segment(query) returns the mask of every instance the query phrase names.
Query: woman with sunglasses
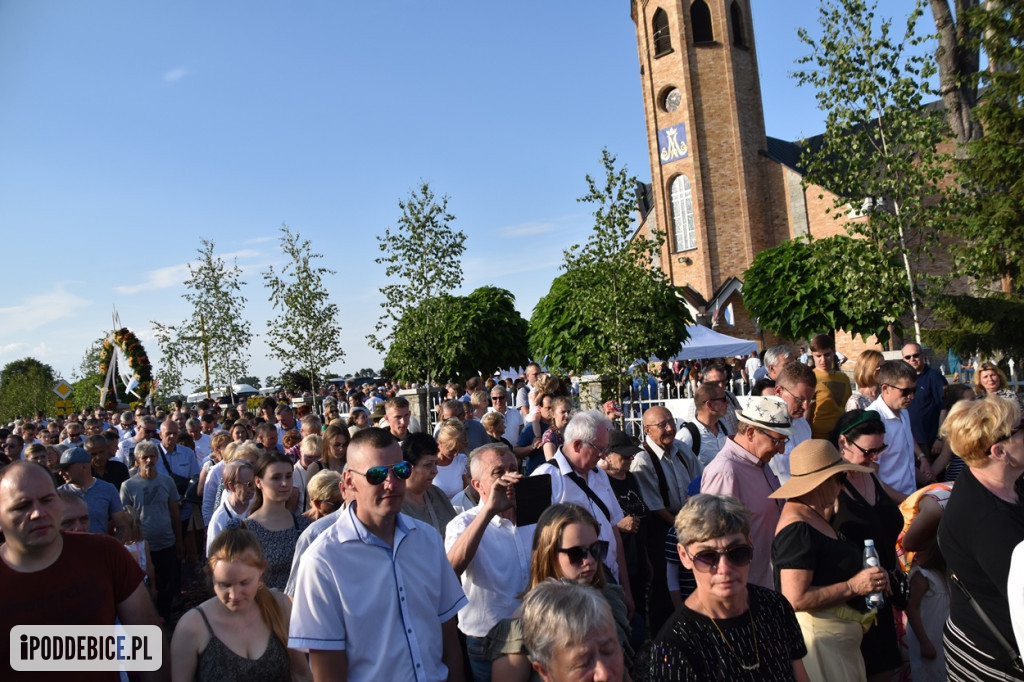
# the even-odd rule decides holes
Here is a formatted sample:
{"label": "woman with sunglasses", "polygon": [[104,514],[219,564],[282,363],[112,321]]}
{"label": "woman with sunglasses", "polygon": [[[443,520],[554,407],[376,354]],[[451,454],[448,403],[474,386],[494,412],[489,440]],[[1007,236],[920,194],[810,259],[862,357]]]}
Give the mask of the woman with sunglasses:
{"label": "woman with sunglasses", "polygon": [[[1024,429],[1017,401],[991,396],[981,400],[963,401],[954,405],[941,428],[941,433],[967,466],[953,488],[938,529],[938,543],[954,585],[950,590],[950,607],[943,640],[948,680],[1024,680],[1024,672],[1012,662],[1012,656],[999,641],[999,635],[1007,642],[1014,642],[1009,603],[1010,599],[1020,600],[1020,593],[1008,597],[1008,578],[1013,550],[1024,538]],[[974,609],[975,605],[982,610],[995,628],[996,633]]]}
{"label": "woman with sunglasses", "polygon": [[880,567],[862,568],[863,546],[848,540],[833,528],[831,521],[847,472],[871,473],[872,469],[845,461],[829,441],[813,439],[799,444],[791,453],[791,478],[769,497],[787,499],[782,511],[772,548],[772,560],[777,588],[793,606],[807,646],[807,655],[803,661],[809,679],[815,682],[863,682],[866,678],[865,664],[860,649],[863,632],[874,618],[874,611],[868,607],[864,597],[875,592],[889,593],[889,575]]}
{"label": "woman with sunglasses", "polygon": [[[842,416],[830,435],[829,441],[838,448],[844,460],[850,463],[869,468],[871,473],[849,471],[836,504],[836,510],[831,520],[832,527],[850,541],[862,546],[865,539],[873,539],[882,567],[892,575],[898,569],[896,543],[903,527],[903,516],[898,505],[907,497],[883,483],[877,476],[877,458],[885,452],[885,427],[876,411],[852,410]],[[876,622],[864,635],[861,646],[868,679],[887,680],[903,666],[896,630],[895,615],[891,607],[882,607]],[[896,608],[906,608],[905,601]]]}
{"label": "woman with sunglasses", "polygon": [[694,572],[697,587],[662,629],[635,672],[636,680],[807,680],[801,660],[806,652],[800,629],[790,604],[775,591],[748,583],[753,550],[750,538],[750,511],[733,497],[702,494],[691,497],[676,516],[677,550],[683,565]]}
{"label": "woman with sunglasses", "polygon": [[284,590],[290,570],[296,543],[301,532],[313,522],[310,518],[289,511],[287,505],[293,489],[293,465],[289,456],[271,450],[260,457],[255,467],[256,490],[246,525],[259,539],[268,563],[264,579],[268,587]]}
{"label": "woman with sunglasses", "polygon": [[[549,578],[568,579],[600,590],[612,609],[619,641],[627,660],[627,670],[631,662],[630,631],[622,589],[618,586],[607,582],[603,566],[608,544],[598,540],[599,525],[593,516],[581,506],[569,503],[554,504],[541,514],[535,530],[530,569],[530,579],[524,597],[535,587]],[[492,661],[492,679],[511,682],[523,682],[541,679],[532,668],[524,644],[521,618],[503,619],[488,633],[486,646]]]}

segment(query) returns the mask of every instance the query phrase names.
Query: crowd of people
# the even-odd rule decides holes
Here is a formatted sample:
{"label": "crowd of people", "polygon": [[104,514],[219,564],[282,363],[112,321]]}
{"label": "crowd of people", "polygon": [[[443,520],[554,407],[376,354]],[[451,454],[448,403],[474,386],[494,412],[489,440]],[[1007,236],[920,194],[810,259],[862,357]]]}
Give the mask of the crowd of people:
{"label": "crowd of people", "polygon": [[[622,406],[614,399],[593,410],[579,410],[572,384],[530,364],[519,380],[473,379],[444,386],[434,413],[417,413],[395,386],[340,386],[314,411],[313,401],[266,398],[256,410],[207,402],[110,414],[103,408],[62,419],[37,415],[6,428],[0,483],[0,619],[5,624],[159,624],[166,634],[164,669],[138,676],[179,680],[674,680],[1024,680],[1017,636],[1024,638],[1024,434],[1019,400],[996,365],[979,364],[975,386],[948,386],[917,344],[906,344],[897,360],[866,350],[850,376],[842,371],[830,336],[811,338],[805,363],[794,349],[778,345],[742,362],[749,395],[736,396],[735,367],[710,360],[662,380],[692,382],[693,419],[683,419],[661,403],[644,405],[639,435],[624,427]],[[210,591],[184,602],[181,587],[189,572],[205,572]],[[81,673],[113,680],[119,673]]]}

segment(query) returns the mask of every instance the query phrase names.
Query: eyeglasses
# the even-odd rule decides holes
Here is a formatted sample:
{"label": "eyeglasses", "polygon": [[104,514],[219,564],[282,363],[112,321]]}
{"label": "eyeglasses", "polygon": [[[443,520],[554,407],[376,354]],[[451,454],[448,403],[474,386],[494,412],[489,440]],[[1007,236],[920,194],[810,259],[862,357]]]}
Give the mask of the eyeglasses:
{"label": "eyeglasses", "polygon": [[884,445],[876,448],[865,449],[858,444],[848,440],[847,442],[855,447],[865,456],[871,459],[876,457],[887,450],[888,446]]}
{"label": "eyeglasses", "polygon": [[778,387],[790,394],[797,402],[808,406],[816,402],[816,398],[802,398],[798,396],[791,391],[787,388],[783,386]]}
{"label": "eyeglasses", "polygon": [[704,402],[707,404],[717,402],[722,402],[724,403],[729,401],[726,397],[722,396],[723,397],[718,397],[709,399]]}
{"label": "eyeglasses", "polygon": [[666,420],[661,422],[654,424],[647,425],[650,427],[655,428],[661,430],[667,430],[671,428],[675,429],[675,424],[674,420]]}
{"label": "eyeglasses", "polygon": [[746,544],[740,544],[721,551],[711,550],[702,550],[692,557],[687,550],[687,555],[694,564],[694,568],[706,572],[712,572],[716,570],[722,557],[725,557],[730,564],[735,567],[745,567],[751,563],[753,556],[753,546]]}
{"label": "eyeglasses", "polygon": [[784,447],[788,442],[789,438],[784,436],[780,437],[776,437],[767,431],[762,429],[758,429],[758,431],[771,440],[776,448]]}
{"label": "eyeglasses", "polygon": [[921,353],[913,353],[915,354],[910,354],[903,356],[904,360],[917,359],[921,357]]}
{"label": "eyeglasses", "polygon": [[582,563],[588,554],[596,561],[603,561],[607,554],[609,542],[599,540],[588,547],[578,546],[563,548],[558,548],[556,552],[566,554],[571,564],[578,565]]}
{"label": "eyeglasses", "polygon": [[396,478],[403,480],[410,478],[412,466],[408,461],[403,461],[393,465],[387,466],[378,466],[367,469],[366,472],[351,471],[365,477],[368,483],[372,485],[380,485],[387,479],[389,470],[393,473]]}
{"label": "eyeglasses", "polygon": [[899,391],[902,397],[906,397],[913,396],[916,392],[916,386],[902,388],[889,384],[883,384],[883,388],[885,385],[894,390]]}
{"label": "eyeglasses", "polygon": [[583,444],[588,445],[598,451],[599,455],[602,457],[606,456],[610,451],[610,446],[602,449],[597,447],[594,443],[587,441],[581,441]]}

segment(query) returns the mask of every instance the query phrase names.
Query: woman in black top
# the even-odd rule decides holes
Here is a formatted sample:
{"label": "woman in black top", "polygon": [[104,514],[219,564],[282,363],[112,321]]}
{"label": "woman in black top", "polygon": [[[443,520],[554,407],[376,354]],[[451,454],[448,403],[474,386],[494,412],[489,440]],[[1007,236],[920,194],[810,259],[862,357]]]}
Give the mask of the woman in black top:
{"label": "woman in black top", "polygon": [[790,455],[791,478],[769,497],[786,499],[772,547],[772,559],[777,587],[795,609],[808,650],[804,662],[809,678],[816,682],[860,682],[866,679],[865,665],[859,649],[864,626],[870,619],[864,596],[876,591],[888,593],[888,576],[880,567],[862,568],[861,547],[840,536],[829,523],[847,472],[871,473],[871,469],[846,462],[829,441],[813,439],[799,444]]}
{"label": "woman in black top", "polygon": [[807,651],[792,608],[784,598],[774,591],[747,583],[754,550],[750,543],[750,512],[733,497],[697,494],[688,500],[675,519],[680,559],[695,575],[697,587],[662,629],[633,672],[636,681],[724,680],[741,681],[808,680],[802,660]]}
{"label": "woman in black top", "polygon": [[[903,526],[903,516],[897,504],[906,497],[882,483],[876,474],[878,468],[877,459],[886,449],[884,441],[885,427],[876,411],[852,410],[840,417],[828,440],[839,449],[845,461],[871,469],[873,473],[848,472],[844,487],[837,500],[835,513],[831,520],[832,527],[852,543],[862,547],[865,539],[873,539],[881,565],[890,574],[897,569],[896,541]],[[879,612],[876,624],[865,633],[861,645],[868,678],[889,679],[903,664],[897,636],[893,608],[885,607]]]}
{"label": "woman in black top", "polygon": [[[1014,641],[1008,606],[1007,581],[1012,551],[1024,538],[1024,435],[1021,423],[1021,411],[1016,401],[993,395],[976,401],[963,401],[954,405],[942,427],[942,435],[949,439],[953,451],[963,459],[968,468],[957,479],[938,530],[938,541],[951,577],[956,576],[1007,642]],[[1017,669],[995,635],[974,610],[962,590],[953,587],[950,591],[950,615],[946,625],[943,642],[949,680],[1024,680],[1024,672]]]}

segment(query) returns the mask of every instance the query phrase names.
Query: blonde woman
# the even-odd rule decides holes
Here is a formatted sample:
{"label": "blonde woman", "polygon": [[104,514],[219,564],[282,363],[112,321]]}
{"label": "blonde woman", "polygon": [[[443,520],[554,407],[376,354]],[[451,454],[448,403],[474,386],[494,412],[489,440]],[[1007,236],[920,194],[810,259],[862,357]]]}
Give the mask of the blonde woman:
{"label": "blonde woman", "polygon": [[852,393],[846,404],[845,409],[848,412],[855,409],[865,410],[878,396],[879,389],[878,378],[878,371],[880,364],[885,360],[881,352],[874,350],[865,350],[858,356],[853,377],[857,387]]}
{"label": "blonde woman", "polygon": [[315,521],[340,509],[343,503],[343,499],[340,486],[342,479],[341,473],[330,470],[322,470],[313,475],[306,485],[310,507],[303,515]]}
{"label": "blonde woman", "polygon": [[436,438],[438,445],[437,474],[432,484],[438,487],[451,499],[466,488],[469,484],[470,478],[467,470],[468,464],[468,457],[466,453],[468,447],[465,427],[459,419],[451,418],[442,423]]}
{"label": "blonde woman", "polygon": [[311,674],[302,653],[287,650],[288,631],[291,603],[283,594],[268,589],[262,579],[267,563],[257,538],[241,526],[224,529],[211,545],[207,568],[216,595],[184,614],[178,623],[171,641],[171,673],[173,682],[243,680],[287,681],[295,678],[310,678]]}

